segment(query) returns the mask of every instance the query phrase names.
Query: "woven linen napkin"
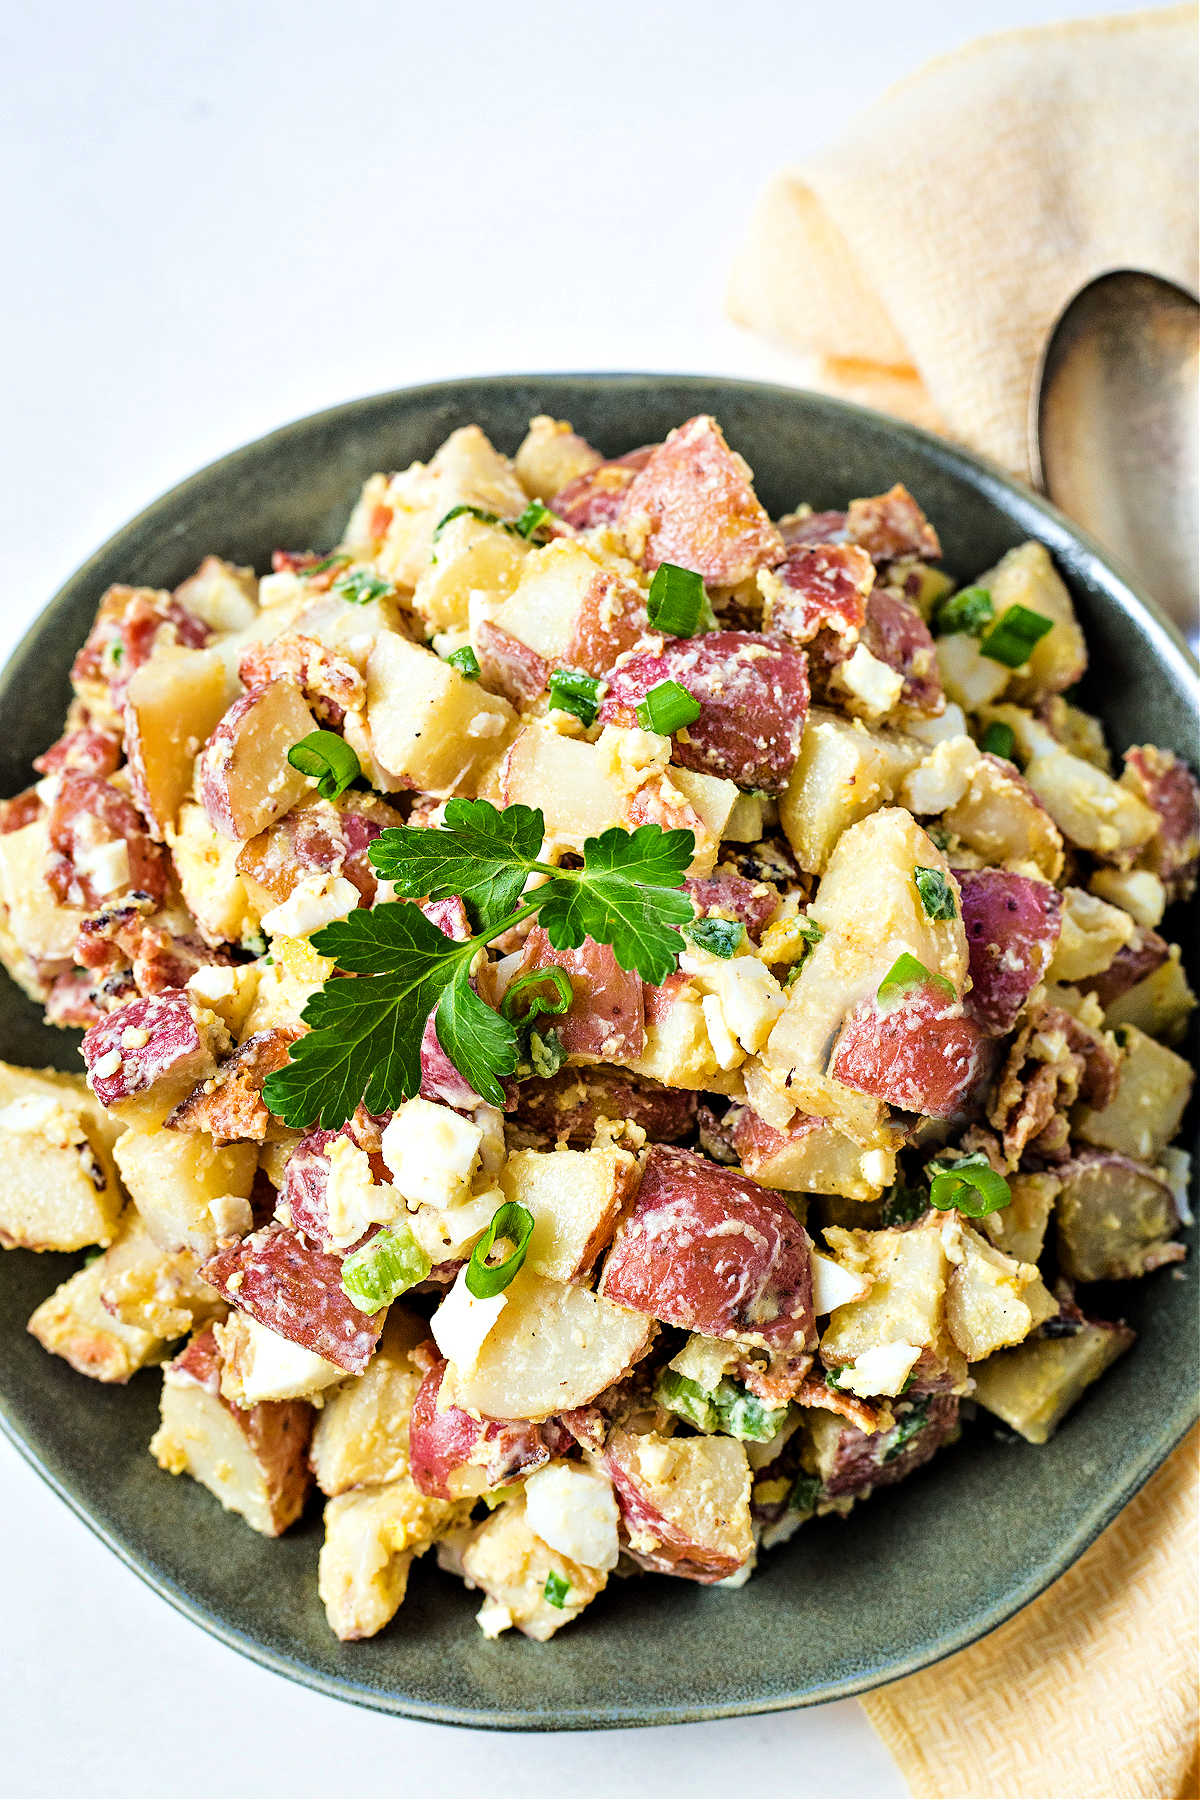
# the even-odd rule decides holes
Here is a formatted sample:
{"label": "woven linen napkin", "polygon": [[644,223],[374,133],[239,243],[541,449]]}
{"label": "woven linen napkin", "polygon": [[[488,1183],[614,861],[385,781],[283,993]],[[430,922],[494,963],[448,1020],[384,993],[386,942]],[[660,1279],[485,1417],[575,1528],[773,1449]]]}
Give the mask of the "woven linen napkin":
{"label": "woven linen napkin", "polygon": [[1047,333],[1068,299],[1093,276],[1113,268],[1138,267],[1195,288],[1197,255],[1197,14],[1187,6],[1013,32],[983,39],[931,62],[872,105],[838,144],[800,169],[777,174],[760,199],[732,271],[727,301],[732,318],[809,357],[814,383],[942,431],[1029,480],[1027,421],[1031,382]]}

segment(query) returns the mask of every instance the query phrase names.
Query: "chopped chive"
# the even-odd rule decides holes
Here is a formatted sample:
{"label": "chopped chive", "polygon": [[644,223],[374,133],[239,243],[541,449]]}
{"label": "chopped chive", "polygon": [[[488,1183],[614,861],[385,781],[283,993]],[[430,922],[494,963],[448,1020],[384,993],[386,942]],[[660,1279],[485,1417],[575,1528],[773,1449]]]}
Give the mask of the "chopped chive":
{"label": "chopped chive", "polygon": [[685,936],[698,947],[720,958],[727,959],[732,957],[745,939],[746,929],[744,923],[717,917],[703,917],[683,927]]}
{"label": "chopped chive", "polygon": [[571,1584],[558,1572],[552,1571],[546,1579],[543,1591],[544,1597],[548,1603],[558,1609],[562,1609],[565,1605]]}
{"label": "chopped chive", "polygon": [[[533,1213],[516,1201],[507,1201],[497,1209],[488,1228],[474,1246],[465,1275],[466,1287],[473,1296],[480,1299],[495,1297],[506,1289],[523,1265],[534,1226]],[[510,1241],[514,1247],[508,1256],[495,1265],[486,1260],[498,1240]]]}
{"label": "chopped chive", "polygon": [[981,1150],[951,1162],[932,1160],[927,1167],[931,1177],[930,1204],[938,1210],[957,1210],[965,1216],[975,1218],[986,1216],[1007,1206],[1013,1197],[1008,1181],[993,1169]]}
{"label": "chopped chive", "polygon": [[703,580],[697,572],[669,563],[661,563],[653,575],[647,598],[647,615],[651,627],[667,635],[690,638],[699,631],[714,629],[715,621],[705,591]]}
{"label": "chopped chive", "polygon": [[1012,669],[1023,667],[1028,661],[1033,648],[1053,627],[1053,620],[1018,604],[1010,606],[985,636],[980,645],[981,654]]}
{"label": "chopped chive", "polygon": [[953,890],[947,876],[938,870],[916,865],[914,869],[914,880],[927,916],[935,920],[949,920],[957,916]]}
{"label": "chopped chive", "polygon": [[340,564],[351,561],[349,553],[333,553],[316,562],[305,566],[298,571],[302,576],[307,577],[323,573]]}
{"label": "chopped chive", "polygon": [[935,628],[939,634],[963,632],[978,636],[994,617],[994,608],[990,591],[980,585],[971,585],[950,596],[937,607],[935,615]]}
{"label": "chopped chive", "polygon": [[454,667],[469,681],[475,681],[479,679],[481,671],[478,659],[473,649],[468,645],[464,645],[449,654],[445,660]]}
{"label": "chopped chive", "polygon": [[701,716],[702,706],[687,689],[673,680],[664,680],[651,687],[636,708],[636,717],[639,725],[645,730],[670,736],[680,729],[694,723]]}
{"label": "chopped chive", "polygon": [[821,1482],[818,1477],[802,1473],[797,1478],[788,1497],[787,1506],[788,1511],[810,1512],[814,1509],[821,1490]]}
{"label": "chopped chive", "polygon": [[815,920],[804,914],[799,914],[796,920],[796,926],[800,934],[813,948],[823,940],[824,930]]}
{"label": "chopped chive", "polygon": [[720,1429],[725,1433],[740,1441],[767,1442],[776,1436],[786,1420],[788,1407],[769,1408],[758,1397],[725,1378],[714,1393]]}
{"label": "chopped chive", "polygon": [[913,955],[905,951],[897,958],[877,989],[877,999],[887,1001],[932,984],[944,991],[950,999],[956,998],[956,989],[948,979],[929,970]]}
{"label": "chopped chive", "polygon": [[717,1409],[713,1397],[699,1383],[668,1367],[661,1374],[655,1389],[655,1398],[659,1404],[702,1432],[713,1433],[718,1429]]}
{"label": "chopped chive", "polygon": [[366,605],[390,596],[395,592],[391,583],[375,574],[368,568],[359,568],[347,571],[333,582],[332,591],[340,597],[355,605]]}
{"label": "chopped chive", "polygon": [[337,733],[318,729],[291,747],[287,754],[288,763],[299,772],[316,780],[318,793],[325,799],[336,799],[362,773],[356,753]]}
{"label": "chopped chive", "polygon": [[551,1029],[544,1033],[534,1030],[530,1033],[529,1056],[533,1072],[544,1079],[548,1079],[559,1071],[567,1060],[567,1054],[558,1031]]}
{"label": "chopped chive", "polygon": [[450,508],[436,523],[432,536],[432,541],[435,545],[444,529],[451,521],[461,516],[470,516],[479,522],[494,525],[501,525],[502,522],[497,514],[477,506],[464,503]]}
{"label": "chopped chive", "polygon": [[361,1311],[373,1313],[390,1304],[402,1294],[426,1279],[431,1271],[431,1260],[418,1244],[406,1226],[400,1225],[393,1228],[383,1227],[364,1245],[346,1256],[342,1264],[341,1279],[343,1290]]}
{"label": "chopped chive", "polygon": [[[561,1015],[568,1011],[574,999],[574,992],[570,979],[565,970],[555,965],[534,970],[513,980],[506,991],[500,1009],[502,1016],[511,1022],[521,1022],[539,1014]],[[522,1005],[522,996],[537,995],[540,989],[541,997],[530,998],[528,1005]],[[545,997],[546,987],[554,989],[553,997]]]}
{"label": "chopped chive", "polygon": [[599,706],[599,678],[578,671],[560,667],[552,672],[549,687],[549,708],[566,712],[580,719],[585,726],[590,726],[595,720]]}
{"label": "chopped chive", "polygon": [[531,501],[513,523],[513,530],[524,539],[530,539],[536,531],[553,518],[551,511],[541,500],[536,499]]}
{"label": "chopped chive", "polygon": [[881,1224],[885,1227],[893,1227],[913,1222],[928,1210],[929,1202],[925,1189],[910,1186],[898,1179],[884,1196],[881,1205]]}
{"label": "chopped chive", "polygon": [[1010,761],[1014,760],[1015,736],[1013,730],[1008,724],[1001,721],[993,721],[987,726],[980,743],[981,749],[985,752]]}
{"label": "chopped chive", "polygon": [[929,1400],[923,1398],[912,1401],[909,1411],[898,1420],[890,1442],[883,1454],[882,1461],[886,1464],[898,1456],[906,1445],[923,1430],[928,1421]]}

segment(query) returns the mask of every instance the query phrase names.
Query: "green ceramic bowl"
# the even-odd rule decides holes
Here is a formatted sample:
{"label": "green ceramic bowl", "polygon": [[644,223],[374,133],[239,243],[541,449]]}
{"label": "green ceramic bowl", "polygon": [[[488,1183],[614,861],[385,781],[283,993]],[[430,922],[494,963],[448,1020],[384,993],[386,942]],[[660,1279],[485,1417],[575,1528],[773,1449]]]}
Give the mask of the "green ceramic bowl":
{"label": "green ceramic bowl", "polygon": [[[478,1600],[426,1562],[417,1565],[402,1612],[377,1640],[342,1647],[329,1634],[315,1588],[320,1510],[277,1544],[258,1538],[193,1483],[160,1474],[145,1450],[156,1420],[159,1376],[149,1371],[121,1390],[89,1383],[43,1352],[23,1330],[28,1314],[79,1259],[14,1252],[0,1258],[3,1423],[18,1448],[120,1557],[178,1608],[232,1647],[323,1692],[387,1711],[470,1725],[546,1729],[679,1721],[802,1705],[859,1692],[929,1664],[1000,1624],[1070,1565],[1179,1440],[1194,1415],[1197,1383],[1193,1264],[1103,1296],[1139,1329],[1139,1341],[1042,1449],[1000,1441],[982,1421],[915,1478],[858,1508],[850,1519],[813,1522],[736,1592],[656,1578],[616,1584],[581,1622],[550,1644],[483,1639],[471,1620]],[[24,787],[30,759],[56,736],[68,694],[68,668],[102,591],[113,580],[172,586],[210,550],[264,569],[274,546],[331,545],[365,475],[426,457],[452,428],[474,420],[510,452],[537,411],[564,417],[611,455],[656,438],[694,412],[712,411],[755,470],[759,494],[774,514],[804,499],[821,508],[904,481],[936,520],[951,571],[968,578],[1030,535],[1048,544],[1084,618],[1092,659],[1085,702],[1102,715],[1116,746],[1146,739],[1195,755],[1194,677],[1185,649],[1166,624],[1063,517],[983,464],[929,436],[863,410],[773,386],[701,378],[609,375],[482,378],[418,388],[354,402],[282,429],[188,479],[121,531],[57,595],[12,658],[1,684],[0,794]],[[0,1054],[17,1062],[77,1067],[73,1038],[43,1027],[34,1007],[5,983]]]}

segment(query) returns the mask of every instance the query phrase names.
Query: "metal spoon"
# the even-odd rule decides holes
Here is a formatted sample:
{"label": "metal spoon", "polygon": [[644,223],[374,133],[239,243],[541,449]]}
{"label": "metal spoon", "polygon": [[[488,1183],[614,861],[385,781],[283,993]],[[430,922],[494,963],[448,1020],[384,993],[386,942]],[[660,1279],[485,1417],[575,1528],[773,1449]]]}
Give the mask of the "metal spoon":
{"label": "metal spoon", "polygon": [[1127,563],[1186,635],[1195,638],[1200,608],[1198,569],[1200,459],[1197,424],[1197,378],[1200,367],[1200,304],[1190,293],[1159,277],[1130,269],[1103,274],[1084,287],[1067,306],[1050,335],[1033,391],[1030,422],[1031,459],[1035,480],[1063,511],[1091,531]]}

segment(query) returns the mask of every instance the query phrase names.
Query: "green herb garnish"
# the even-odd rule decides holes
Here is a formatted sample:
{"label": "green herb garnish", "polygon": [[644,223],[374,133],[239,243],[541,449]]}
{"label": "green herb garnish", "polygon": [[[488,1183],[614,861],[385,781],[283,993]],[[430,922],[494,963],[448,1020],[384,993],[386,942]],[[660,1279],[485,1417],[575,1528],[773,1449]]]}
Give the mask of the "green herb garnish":
{"label": "green herb garnish", "polygon": [[710,1394],[699,1383],[669,1368],[662,1372],[655,1389],[655,1400],[698,1430],[707,1434],[722,1433],[743,1441],[767,1442],[776,1436],[786,1419],[788,1407],[770,1408],[746,1389],[725,1377]]}
{"label": "green herb garnish", "polygon": [[558,1572],[553,1571],[547,1576],[543,1591],[544,1598],[551,1605],[560,1610],[564,1608],[570,1589],[570,1583]]}
{"label": "green herb garnish", "polygon": [[405,1225],[392,1228],[383,1227],[365,1244],[345,1257],[341,1272],[342,1289],[361,1311],[373,1313],[389,1305],[402,1294],[426,1279],[431,1271],[431,1261]]}
{"label": "green herb garnish", "polygon": [[[370,862],[402,898],[353,913],[312,934],[313,949],[334,959],[340,973],[309,999],[301,1017],[310,1030],[291,1047],[289,1063],[268,1076],[263,1095],[273,1114],[297,1129],[343,1124],[362,1100],[373,1113],[391,1109],[420,1090],[420,1038],[432,1013],[442,1049],[478,1094],[495,1104],[504,1102],[500,1078],[515,1071],[521,1050],[517,1029],[476,995],[469,978],[471,963],[490,942],[536,916],[555,950],[578,949],[588,938],[611,947],[619,965],[658,985],[671,972],[682,943],[679,928],[692,920],[692,903],[680,889],[695,850],[692,832],[647,825],[630,832],[616,826],[584,842],[582,868],[564,869],[539,860],[546,824],[540,810],[514,805],[501,811],[483,800],[452,799],[440,827],[397,827],[382,832],[369,847]],[[409,899],[461,897],[473,911],[480,930],[461,942],[442,934]],[[562,1046],[545,1033],[532,1061],[561,1066]],[[534,874],[547,878],[525,897],[521,892]]]}
{"label": "green herb garnish", "polygon": [[518,535],[527,540],[531,539],[535,532],[554,517],[549,507],[540,500],[534,498],[525,508],[512,524],[512,528]]}
{"label": "green herb garnish", "polygon": [[938,870],[918,865],[914,867],[914,878],[926,915],[935,920],[946,920],[956,918],[957,912],[953,889],[947,876]]}
{"label": "green herb garnish", "polygon": [[925,1213],[929,1206],[928,1194],[924,1188],[908,1186],[903,1180],[897,1180],[884,1196],[881,1205],[881,1224],[885,1227],[893,1227],[913,1222]]}
{"label": "green herb garnish", "polygon": [[988,724],[980,742],[980,747],[984,752],[1012,761],[1015,748],[1015,734],[1008,724],[1001,721],[994,721]]}
{"label": "green herb garnish", "polygon": [[922,1431],[928,1422],[929,1399],[922,1397],[910,1403],[909,1410],[897,1421],[891,1440],[883,1454],[882,1460],[884,1465],[896,1458],[908,1443]]}
{"label": "green herb garnish", "polygon": [[[553,965],[531,971],[514,979],[506,990],[500,1009],[503,1017],[516,1024],[540,1014],[562,1015],[568,1011],[573,1001],[574,991],[568,974],[560,967]],[[546,995],[548,987],[553,993]]]}
{"label": "green herb garnish", "polygon": [[957,996],[953,983],[946,978],[930,971],[913,955],[905,951],[897,958],[877,988],[877,998],[882,1001],[890,1001],[929,985],[933,985],[946,993],[952,1000]]}
{"label": "green herb garnish", "polygon": [[937,607],[935,615],[935,629],[940,634],[963,632],[978,636],[994,617],[994,608],[990,591],[977,584],[962,589],[950,596]]}
{"label": "green herb garnish", "polygon": [[464,503],[456,505],[450,509],[439,519],[434,528],[431,542],[436,544],[445,527],[456,518],[463,516],[469,516],[481,523],[511,529],[498,515],[490,511],[474,505]]}
{"label": "green herb garnish", "polygon": [[1012,669],[1023,667],[1028,661],[1033,648],[1053,627],[1053,620],[1020,605],[1011,605],[983,638],[980,647],[981,654]]}
{"label": "green herb garnish", "polygon": [[746,929],[744,923],[719,917],[702,917],[684,928],[684,935],[696,946],[720,958],[727,959],[732,957],[745,939]]}
{"label": "green herb garnish", "polygon": [[446,658],[447,663],[456,668],[467,680],[474,681],[479,679],[481,672],[479,661],[473,649],[468,645],[464,645],[450,653]]}
{"label": "green herb garnish", "polygon": [[685,687],[673,680],[667,678],[650,688],[635,709],[638,724],[645,730],[669,736],[700,718],[702,706]]}
{"label": "green herb garnish", "polygon": [[[533,1213],[516,1201],[507,1201],[497,1209],[488,1228],[475,1244],[464,1277],[467,1289],[474,1297],[482,1299],[495,1297],[507,1288],[523,1265],[534,1226]],[[513,1247],[508,1256],[498,1263],[489,1262],[488,1258],[497,1241],[509,1242]]]}
{"label": "green herb garnish", "polygon": [[580,719],[585,726],[592,726],[599,708],[599,678],[578,671],[559,667],[552,672],[549,685],[549,708],[567,712]]}
{"label": "green herb garnish", "polygon": [[316,562],[303,567],[297,572],[304,577],[309,577],[326,572],[334,567],[352,561],[349,553],[333,553]]}
{"label": "green herb garnish", "polygon": [[934,1160],[927,1165],[930,1179],[930,1205],[939,1210],[956,1210],[968,1217],[982,1217],[1008,1206],[1012,1197],[1008,1181],[993,1169],[981,1150],[952,1161]]}
{"label": "green herb garnish", "polygon": [[706,595],[703,580],[696,572],[668,563],[661,563],[654,573],[647,596],[647,615],[650,626],[663,634],[690,638],[700,632],[714,629],[716,622]]}
{"label": "green herb garnish", "polygon": [[543,1079],[548,1079],[559,1072],[567,1059],[567,1053],[557,1030],[552,1029],[544,1033],[532,1029],[529,1041],[529,1062],[532,1073]]}
{"label": "green herb garnish", "polygon": [[328,801],[337,798],[362,773],[357,755],[341,736],[331,731],[318,730],[311,733],[290,748],[287,754],[287,762],[299,772],[316,780],[318,793]]}
{"label": "green herb garnish", "polygon": [[340,597],[355,605],[366,605],[391,596],[394,592],[393,585],[367,568],[360,568],[347,571],[333,582],[332,591]]}

